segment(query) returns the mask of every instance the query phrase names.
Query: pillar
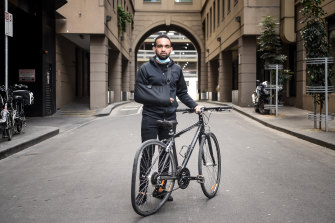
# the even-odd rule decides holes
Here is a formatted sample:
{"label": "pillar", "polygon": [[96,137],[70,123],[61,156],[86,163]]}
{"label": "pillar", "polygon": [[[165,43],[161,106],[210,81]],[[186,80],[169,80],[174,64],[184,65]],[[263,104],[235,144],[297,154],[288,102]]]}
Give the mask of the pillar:
{"label": "pillar", "polygon": [[110,71],[111,79],[110,77],[111,83],[110,82],[111,91],[113,91],[113,95],[112,102],[120,102],[121,100],[121,95],[122,75],[122,55],[120,52],[112,51],[113,53],[110,66]]}
{"label": "pillar", "polygon": [[225,102],[232,102],[232,55],[231,51],[227,51],[229,52],[222,52],[221,58],[222,58],[220,66],[219,75],[219,79],[221,75],[221,78],[222,78],[220,82],[220,101]]}
{"label": "pillar", "polygon": [[134,89],[136,73],[136,69],[135,56],[133,52],[131,55],[131,60],[128,65],[129,65],[129,79],[130,87],[129,85],[130,93],[129,99],[134,99]]}
{"label": "pillar", "polygon": [[122,101],[127,101],[129,97],[130,85],[129,83],[130,79],[129,74],[129,70],[130,64],[128,60],[123,60],[122,68]]}
{"label": "pillar", "polygon": [[246,37],[241,37],[238,42],[238,86],[238,105],[247,107],[248,106],[253,106],[251,96],[252,92],[254,91],[256,78],[256,37],[252,36]]}
{"label": "pillar", "polygon": [[206,52],[201,52],[200,72],[199,77],[200,77],[199,84],[199,89],[200,97],[199,97],[201,100],[209,98],[207,96],[208,90],[208,86],[207,69],[207,65],[205,61],[206,61]]}
{"label": "pillar", "polygon": [[92,35],[90,38],[90,109],[93,109],[106,107],[107,103],[107,97],[108,75],[108,44],[106,36],[98,36]]}

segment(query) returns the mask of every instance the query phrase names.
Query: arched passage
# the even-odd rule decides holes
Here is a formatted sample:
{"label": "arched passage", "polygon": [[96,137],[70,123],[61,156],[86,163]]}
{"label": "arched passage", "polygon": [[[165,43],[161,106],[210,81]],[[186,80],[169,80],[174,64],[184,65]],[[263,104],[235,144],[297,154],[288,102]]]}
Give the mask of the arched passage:
{"label": "arched passage", "polygon": [[136,72],[137,56],[138,51],[142,43],[151,35],[155,33],[160,31],[164,31],[168,32],[171,31],[175,31],[180,33],[186,36],[193,44],[197,51],[198,55],[198,89],[199,99],[202,99],[200,93],[207,91],[207,79],[206,74],[207,68],[205,65],[205,53],[203,41],[198,36],[193,34],[191,29],[190,30],[182,24],[174,24],[168,25],[160,23],[155,23],[150,26],[145,30],[141,32],[141,34],[134,38],[135,40],[133,46],[134,51],[132,60],[133,62],[131,74],[131,86],[133,86],[135,81]]}

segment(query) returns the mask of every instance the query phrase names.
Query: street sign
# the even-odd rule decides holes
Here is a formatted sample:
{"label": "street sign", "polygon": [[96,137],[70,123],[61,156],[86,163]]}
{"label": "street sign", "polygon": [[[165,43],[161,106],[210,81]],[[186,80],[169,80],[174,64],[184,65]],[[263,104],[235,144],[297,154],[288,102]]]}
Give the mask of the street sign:
{"label": "street sign", "polygon": [[13,37],[13,15],[10,13],[5,11],[5,35],[12,37]]}
{"label": "street sign", "polygon": [[19,81],[22,82],[35,82],[35,69],[19,69]]}

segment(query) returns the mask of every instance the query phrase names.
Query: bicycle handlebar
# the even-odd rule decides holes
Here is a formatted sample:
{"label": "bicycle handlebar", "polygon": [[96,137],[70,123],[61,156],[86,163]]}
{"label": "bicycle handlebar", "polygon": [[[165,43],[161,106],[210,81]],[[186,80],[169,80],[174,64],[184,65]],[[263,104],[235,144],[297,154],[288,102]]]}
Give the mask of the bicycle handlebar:
{"label": "bicycle handlebar", "polygon": [[[202,111],[201,112],[212,110],[219,111],[223,111],[227,110],[232,109],[232,106],[221,106],[217,107],[202,107]],[[187,108],[189,109],[177,109],[176,112],[190,113],[194,113],[195,111],[195,109]]]}

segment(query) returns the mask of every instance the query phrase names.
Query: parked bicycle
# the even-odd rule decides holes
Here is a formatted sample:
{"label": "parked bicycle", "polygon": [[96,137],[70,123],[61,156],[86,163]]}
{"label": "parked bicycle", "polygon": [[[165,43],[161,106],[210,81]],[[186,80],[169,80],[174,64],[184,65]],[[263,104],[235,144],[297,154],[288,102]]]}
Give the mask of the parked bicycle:
{"label": "parked bicycle", "polygon": [[[221,172],[221,160],[219,144],[215,135],[207,127],[211,112],[208,116],[204,111],[223,111],[231,109],[231,106],[222,106],[220,107],[205,107],[198,113],[199,119],[196,123],[177,133],[174,132],[174,126],[177,125],[177,121],[168,121],[164,120],[158,121],[159,126],[169,129],[170,138],[162,141],[155,139],[145,141],[138,150],[135,155],[132,172],[131,193],[131,200],[133,208],[137,214],[144,216],[152,215],[160,209],[168,199],[172,192],[177,189],[186,189],[192,179],[200,183],[203,193],[209,198],[213,198],[216,194],[219,188]],[[186,154],[181,154],[184,158],[180,167],[178,164],[177,153],[175,145],[175,138],[176,138],[196,127],[198,127],[191,143],[186,149]],[[191,176],[190,170],[186,167],[193,151],[197,144],[199,141],[198,170],[198,176]],[[180,109],[176,112],[191,113],[195,113],[194,109]],[[166,191],[163,197],[157,198],[156,194],[161,192]],[[176,180],[179,187],[174,190]]]}
{"label": "parked bicycle", "polygon": [[26,89],[29,88],[25,85],[20,84],[16,85],[8,87],[7,92],[4,86],[0,86],[0,90],[1,100],[0,98],[1,106],[1,117],[0,121],[1,127],[0,129],[2,133],[3,138],[8,138],[8,140],[11,140],[14,132],[19,133],[21,132],[26,123],[24,108],[25,105],[29,105],[33,104],[34,100],[33,93]]}

